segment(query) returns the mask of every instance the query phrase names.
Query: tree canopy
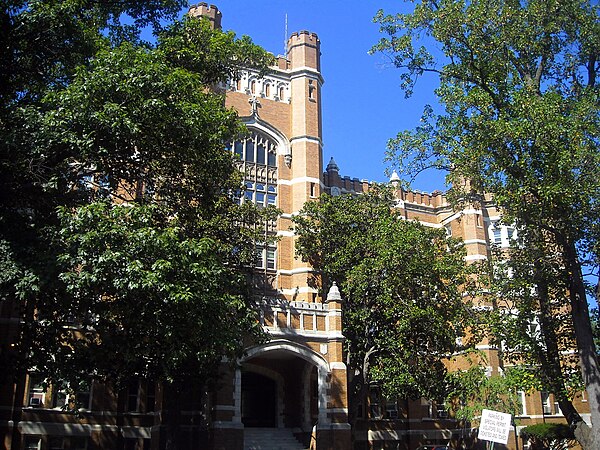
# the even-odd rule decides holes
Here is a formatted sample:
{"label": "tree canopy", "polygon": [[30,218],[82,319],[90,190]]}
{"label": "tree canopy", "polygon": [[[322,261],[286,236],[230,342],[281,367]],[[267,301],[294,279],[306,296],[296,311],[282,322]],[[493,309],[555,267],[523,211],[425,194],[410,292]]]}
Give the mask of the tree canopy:
{"label": "tree canopy", "polygon": [[[255,316],[246,278],[254,259],[253,242],[274,212],[236,203],[235,195],[242,182],[224,143],[244,133],[234,111],[226,109],[216,84],[235,77],[243,64],[264,71],[273,58],[247,38],[237,39],[234,34],[212,29],[207,21],[189,17],[173,20],[183,5],[181,1],[109,2],[49,1],[11,1],[0,10],[2,53],[0,80],[0,261],[0,294],[4,305],[18,305],[22,322],[12,347],[2,348],[0,365],[14,369],[9,376],[33,367],[49,380],[77,380],[88,376],[119,381],[136,375],[174,383],[191,376],[207,381],[225,356],[234,361],[244,347],[243,339],[261,340],[263,335]],[[153,26],[158,38],[154,45],[138,38],[144,26]]]}
{"label": "tree canopy", "polygon": [[[558,310],[569,314],[572,346],[578,350],[582,376],[587,389],[595,432],[588,436],[587,428],[567,397],[559,391],[561,409],[572,426],[578,425],[577,437],[585,448],[597,448],[600,441],[600,369],[591,331],[583,270],[590,267],[596,278],[598,273],[598,239],[600,178],[596,169],[600,160],[598,70],[600,66],[600,24],[597,5],[578,0],[514,0],[450,1],[425,0],[416,4],[412,12],[405,14],[379,14],[376,18],[386,36],[373,48],[388,54],[396,67],[402,70],[403,86],[409,96],[418,78],[427,74],[437,75],[440,83],[436,93],[445,110],[438,113],[426,106],[421,125],[414,130],[402,132],[390,141],[388,158],[406,175],[411,176],[430,167],[449,170],[448,178],[457,199],[464,199],[474,192],[492,192],[506,223],[517,227],[529,250],[530,265],[521,265],[522,273],[514,275],[522,280],[537,272],[540,289],[530,307],[542,316]],[[569,377],[570,369],[562,372],[560,365],[551,367],[545,362],[557,361],[556,348],[546,347],[546,351],[534,356],[548,379],[559,377],[561,383]],[[510,297],[503,300],[522,305],[532,297],[514,289]],[[554,278],[543,280],[544,274],[534,268],[540,257]],[[558,330],[549,322],[541,321],[541,333],[547,338]]]}
{"label": "tree canopy", "polygon": [[440,398],[444,396],[445,361],[459,348],[457,338],[463,337],[473,318],[469,302],[463,295],[468,285],[470,268],[464,265],[464,249],[458,241],[447,237],[444,230],[428,228],[414,221],[402,220],[394,210],[394,196],[389,189],[376,187],[368,193],[358,196],[323,196],[319,202],[308,202],[294,220],[298,254],[323,275],[323,287],[334,281],[339,285],[344,301],[343,332],[346,338],[347,364],[351,376],[349,391],[352,417],[356,419],[356,408],[364,399],[370,385],[378,384],[387,398]]}

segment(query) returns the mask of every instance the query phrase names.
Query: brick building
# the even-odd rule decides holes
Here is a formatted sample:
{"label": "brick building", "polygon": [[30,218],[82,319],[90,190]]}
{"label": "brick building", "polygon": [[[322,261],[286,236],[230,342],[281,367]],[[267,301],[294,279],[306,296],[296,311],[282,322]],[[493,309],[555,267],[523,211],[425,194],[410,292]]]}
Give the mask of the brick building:
{"label": "brick building", "polygon": [[[264,205],[275,205],[283,212],[271,231],[279,237],[277,244],[258,246],[256,288],[261,297],[261,323],[273,338],[266,344],[249,348],[235,371],[224,370],[220,389],[204,399],[201,393],[184,408],[186,435],[193,448],[240,450],[261,439],[261,430],[272,428],[268,436],[279,441],[293,435],[307,446],[314,437],[318,449],[351,449],[347,388],[348,376],[342,351],[342,298],[334,285],[324,299],[310,282],[315,275],[310,266],[294,257],[294,236],[290,230],[291,218],[308,201],[316,199],[324,192],[334,195],[365,192],[370,183],[343,176],[333,158],[323,168],[321,109],[322,86],[320,40],[314,32],[300,31],[289,36],[286,55],[278,57],[275,69],[263,78],[249,70],[225,86],[227,105],[235,108],[251,133],[246,137],[226,145],[239,156],[238,166],[244,175],[244,200]],[[5,448],[93,450],[114,448],[132,450],[162,449],[161,387],[141,380],[119,394],[102,385],[84,386],[78,394],[86,406],[77,418],[61,411],[61,392],[43,391],[40,380],[30,379],[19,389],[0,390],[1,418]],[[356,448],[387,448],[413,450],[421,444],[447,444],[471,432],[447,416],[443,405],[430,400],[408,401],[385,401],[374,392],[369,405],[364,405],[356,434]],[[491,244],[507,246],[513,229],[499,224],[500,215],[489,198],[477,207],[453,210],[442,192],[425,193],[397,190],[397,207],[402,216],[434,227],[445,228],[449,235],[463,238],[467,249],[467,262],[489,258]],[[551,395],[523,395],[522,424],[543,420],[562,420]],[[207,17],[216,28],[221,26],[221,14],[216,7],[201,3],[191,8],[191,14]],[[500,366],[497,350],[483,342],[478,348],[488,357],[490,373],[497,373]],[[20,441],[11,443],[12,430],[16,427]],[[508,448],[515,449],[513,434]]]}

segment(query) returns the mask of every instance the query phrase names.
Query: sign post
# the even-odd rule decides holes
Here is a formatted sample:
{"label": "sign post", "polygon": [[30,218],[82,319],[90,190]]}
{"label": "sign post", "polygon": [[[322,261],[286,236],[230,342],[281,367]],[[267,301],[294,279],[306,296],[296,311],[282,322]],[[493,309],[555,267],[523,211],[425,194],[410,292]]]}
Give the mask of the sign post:
{"label": "sign post", "polygon": [[478,439],[482,440],[486,440],[490,442],[493,448],[493,443],[500,443],[506,445],[509,437],[512,418],[511,414],[504,413],[485,409],[483,409],[478,434]]}

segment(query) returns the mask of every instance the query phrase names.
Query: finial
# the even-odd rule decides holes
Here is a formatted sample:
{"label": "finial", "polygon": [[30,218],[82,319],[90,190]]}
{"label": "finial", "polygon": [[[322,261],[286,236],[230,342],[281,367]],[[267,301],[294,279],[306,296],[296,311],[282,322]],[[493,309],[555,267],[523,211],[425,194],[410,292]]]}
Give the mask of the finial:
{"label": "finial", "polygon": [[328,293],[327,297],[326,302],[335,301],[342,301],[341,297],[340,292],[335,281],[334,281]]}
{"label": "finial", "polygon": [[397,187],[400,181],[400,178],[395,170],[394,170],[390,178],[390,180],[391,184],[395,187]]}
{"label": "finial", "polygon": [[333,157],[331,157],[330,161],[327,166],[326,169],[327,172],[334,171],[339,172],[339,168],[335,161]]}

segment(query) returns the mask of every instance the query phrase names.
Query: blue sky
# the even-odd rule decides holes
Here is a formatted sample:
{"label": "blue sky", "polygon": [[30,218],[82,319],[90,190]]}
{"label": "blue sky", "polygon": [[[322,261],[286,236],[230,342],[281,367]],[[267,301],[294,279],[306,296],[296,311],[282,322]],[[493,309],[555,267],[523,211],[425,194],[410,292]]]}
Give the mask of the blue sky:
{"label": "blue sky", "polygon": [[[392,67],[383,55],[369,55],[368,51],[381,37],[378,26],[371,21],[379,8],[387,12],[397,12],[412,5],[396,0],[379,0],[374,2],[347,0],[222,0],[215,3],[223,15],[222,24],[224,30],[233,30],[239,36],[248,34],[255,42],[274,54],[284,54],[285,14],[288,18],[288,34],[296,31],[307,30],[317,33],[321,42],[321,65],[325,83],[322,91],[324,150],[324,165],[333,156],[340,168],[340,174],[380,182],[387,181],[384,171],[387,165],[383,162],[387,140],[403,130],[413,128],[418,124],[424,104],[435,104],[433,91],[437,82],[435,78],[421,79],[411,99],[405,99],[400,87],[399,70]],[[436,189],[445,189],[442,174],[430,172],[420,176],[411,186],[415,189],[431,192]]]}

